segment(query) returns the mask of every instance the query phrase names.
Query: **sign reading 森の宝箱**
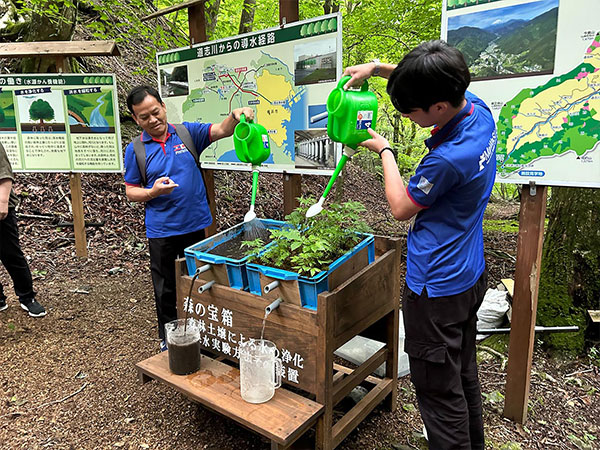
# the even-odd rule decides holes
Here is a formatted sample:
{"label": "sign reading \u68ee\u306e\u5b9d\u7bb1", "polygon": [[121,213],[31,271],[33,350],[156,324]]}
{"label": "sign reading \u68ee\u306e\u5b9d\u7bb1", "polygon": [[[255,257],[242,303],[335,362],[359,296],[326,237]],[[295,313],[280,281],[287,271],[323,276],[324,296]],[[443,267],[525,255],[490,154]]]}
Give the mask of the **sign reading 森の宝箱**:
{"label": "sign reading \u68ee\u306e\u5b9d\u7bb1", "polygon": [[[183,311],[187,311],[188,317],[194,317],[198,322],[203,347],[213,353],[218,353],[239,362],[239,345],[249,340],[260,338],[262,321],[256,317],[252,317],[243,311],[237,311],[211,302],[208,296],[207,300],[187,297],[183,300]],[[311,369],[314,365],[313,355],[306,354],[307,348],[302,345],[302,339],[297,339],[298,335],[294,336],[287,336],[267,326],[264,338],[273,341],[277,348],[276,356],[281,358],[282,363],[281,372],[282,382],[304,388],[313,381],[314,373]]]}

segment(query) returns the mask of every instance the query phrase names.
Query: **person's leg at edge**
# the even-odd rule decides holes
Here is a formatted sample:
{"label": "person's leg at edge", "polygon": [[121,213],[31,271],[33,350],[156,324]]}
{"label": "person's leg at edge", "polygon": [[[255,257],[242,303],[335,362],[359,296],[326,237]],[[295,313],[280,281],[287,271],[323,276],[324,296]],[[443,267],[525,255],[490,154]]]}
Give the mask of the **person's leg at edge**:
{"label": "person's leg at edge", "polygon": [[8,308],[7,304],[6,303],[6,298],[7,298],[4,293],[2,283],[0,283],[0,311],[3,311]]}
{"label": "person's leg at edge", "polygon": [[[33,281],[29,265],[20,247],[17,221],[14,208],[10,208],[7,217],[2,221],[0,221],[0,232],[1,236],[0,249],[0,259],[2,262],[13,282],[15,293],[18,296],[21,303],[25,304],[35,299],[36,293],[33,288]],[[0,292],[0,296],[4,296],[4,292]]]}
{"label": "person's leg at edge", "polygon": [[411,374],[411,380],[414,384],[420,411],[427,430],[430,449],[471,449],[468,405],[463,390],[461,375],[462,371],[461,349],[463,338],[463,331],[473,305],[468,295],[472,289],[454,296],[430,299],[425,289],[419,296],[406,287],[403,300],[403,310],[406,334],[405,350],[409,355]]}
{"label": "person's leg at edge", "polygon": [[482,416],[482,403],[481,392],[477,369],[476,354],[476,348],[477,318],[476,314],[483,300],[487,287],[487,269],[473,288],[473,297],[472,301],[475,303],[470,312],[470,316],[465,328],[463,335],[462,370],[461,374],[462,382],[469,413],[469,431],[472,449],[477,450],[483,450],[485,446],[483,421]]}
{"label": "person's leg at edge", "polygon": [[203,230],[183,235],[164,238],[150,238],[149,243],[151,266],[151,272],[154,290],[158,325],[158,333],[161,340],[165,339],[164,325],[168,322],[177,319],[176,304],[176,287],[175,264],[176,258],[184,255],[184,249],[189,246],[203,239],[204,234]]}

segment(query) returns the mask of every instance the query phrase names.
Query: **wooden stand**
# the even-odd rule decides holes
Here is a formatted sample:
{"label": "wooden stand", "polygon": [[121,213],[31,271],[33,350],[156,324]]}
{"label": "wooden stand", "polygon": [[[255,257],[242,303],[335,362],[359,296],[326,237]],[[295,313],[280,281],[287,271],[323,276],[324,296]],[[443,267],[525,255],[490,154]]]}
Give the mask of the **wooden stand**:
{"label": "wooden stand", "polygon": [[[392,412],[396,407],[397,385],[398,331],[400,288],[400,241],[396,239],[376,238],[376,262],[358,270],[332,291],[319,294],[317,312],[284,302],[266,318],[264,337],[277,344],[284,367],[283,387],[277,390],[274,398],[261,405],[248,404],[239,398],[239,372],[235,366],[237,362],[237,343],[248,339],[260,337],[266,307],[273,300],[216,284],[201,295],[197,290],[212,279],[195,280],[189,299],[192,278],[184,274],[185,264],[183,259],[177,261],[178,281],[178,313],[183,318],[187,307],[189,317],[194,317],[201,322],[204,349],[218,355],[222,362],[207,357],[202,360],[201,369],[193,375],[177,376],[168,371],[168,358],[163,353],[136,364],[142,383],[154,379],[168,384],[192,399],[232,419],[271,440],[273,449],[287,448],[316,422],[316,448],[327,450],[335,448],[382,400]],[[355,369],[334,364],[334,351],[358,334],[385,342],[385,346]],[[371,388],[366,396],[334,423],[334,407],[358,385]],[[381,379],[371,375],[382,363],[386,363],[386,376]],[[292,393],[286,386],[297,388]]]}

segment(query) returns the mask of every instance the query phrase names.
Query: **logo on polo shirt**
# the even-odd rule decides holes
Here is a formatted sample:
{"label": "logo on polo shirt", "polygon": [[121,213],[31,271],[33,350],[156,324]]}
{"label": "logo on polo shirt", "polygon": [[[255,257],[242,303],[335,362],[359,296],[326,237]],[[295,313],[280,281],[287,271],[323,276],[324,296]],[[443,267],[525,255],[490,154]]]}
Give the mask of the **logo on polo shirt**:
{"label": "logo on polo shirt", "polygon": [[427,195],[431,190],[433,188],[434,184],[429,181],[428,179],[423,176],[422,175],[417,185],[417,188]]}
{"label": "logo on polo shirt", "polygon": [[486,148],[480,156],[479,161],[479,171],[482,171],[484,168],[484,164],[487,164],[490,160],[493,153],[495,152],[497,140],[497,135],[495,130],[494,130]]}
{"label": "logo on polo shirt", "polygon": [[177,145],[173,146],[175,154],[177,155],[188,151],[186,146],[184,146],[186,145],[182,143]]}

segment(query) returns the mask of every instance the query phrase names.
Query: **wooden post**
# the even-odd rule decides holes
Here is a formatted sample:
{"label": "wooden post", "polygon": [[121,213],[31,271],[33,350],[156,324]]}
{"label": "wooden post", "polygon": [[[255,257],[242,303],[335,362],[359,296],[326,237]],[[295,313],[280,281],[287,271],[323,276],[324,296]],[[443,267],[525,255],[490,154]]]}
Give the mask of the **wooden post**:
{"label": "wooden post", "polygon": [[286,215],[291,213],[295,209],[300,205],[297,198],[301,196],[301,174],[283,174],[284,194],[284,214]]}
{"label": "wooden post", "polygon": [[535,329],[543,240],[547,195],[547,186],[524,185],[521,194],[521,199],[514,292],[512,308],[512,318],[509,345],[509,351],[504,412],[504,416],[521,424],[526,421],[530,382],[530,376],[535,335]]}
{"label": "wooden post", "polygon": [[319,311],[318,318],[318,326],[317,349],[320,355],[316,370],[316,378],[318,382],[316,396],[316,401],[325,406],[324,411],[317,421],[316,427],[315,448],[319,450],[333,450],[332,442],[333,438],[332,434],[333,420],[333,352],[335,349],[332,345],[334,341],[332,321],[331,321],[334,316],[334,303],[326,301],[325,297],[319,294],[317,310]]}
{"label": "wooden post", "polygon": [[299,4],[298,0],[279,0],[279,21],[280,25],[287,23],[294,22],[299,20]]}
{"label": "wooden post", "polygon": [[[302,176],[299,174],[284,174],[283,177],[284,199],[284,214],[286,215],[290,213],[300,205],[297,199],[301,194],[301,184]],[[288,23],[294,22],[299,20],[299,4],[298,0],[279,0],[279,22],[281,26]]]}
{"label": "wooden post", "polygon": [[[198,3],[188,7],[188,19],[190,42],[194,44],[201,42],[205,42],[207,38],[206,33],[204,3]],[[215,193],[214,174],[213,170],[202,169],[204,178],[207,196],[212,217],[213,217],[213,223],[204,230],[206,236],[210,236],[216,234],[216,204]]]}
{"label": "wooden post", "polygon": [[[82,189],[81,184],[81,174],[70,172],[69,177],[71,198],[75,240],[76,256],[82,258],[87,258],[88,256],[83,203]],[[68,60],[63,54],[55,57],[57,70],[60,74],[69,72]]]}
{"label": "wooden post", "polygon": [[70,186],[74,228],[76,252],[76,257],[87,258],[88,255],[87,248],[85,225],[83,203],[81,183],[81,173],[70,173]]}
{"label": "wooden post", "polygon": [[188,7],[188,16],[189,34],[192,45],[199,42],[205,42],[207,38],[206,34],[205,21],[205,14],[204,3],[195,5]]}

